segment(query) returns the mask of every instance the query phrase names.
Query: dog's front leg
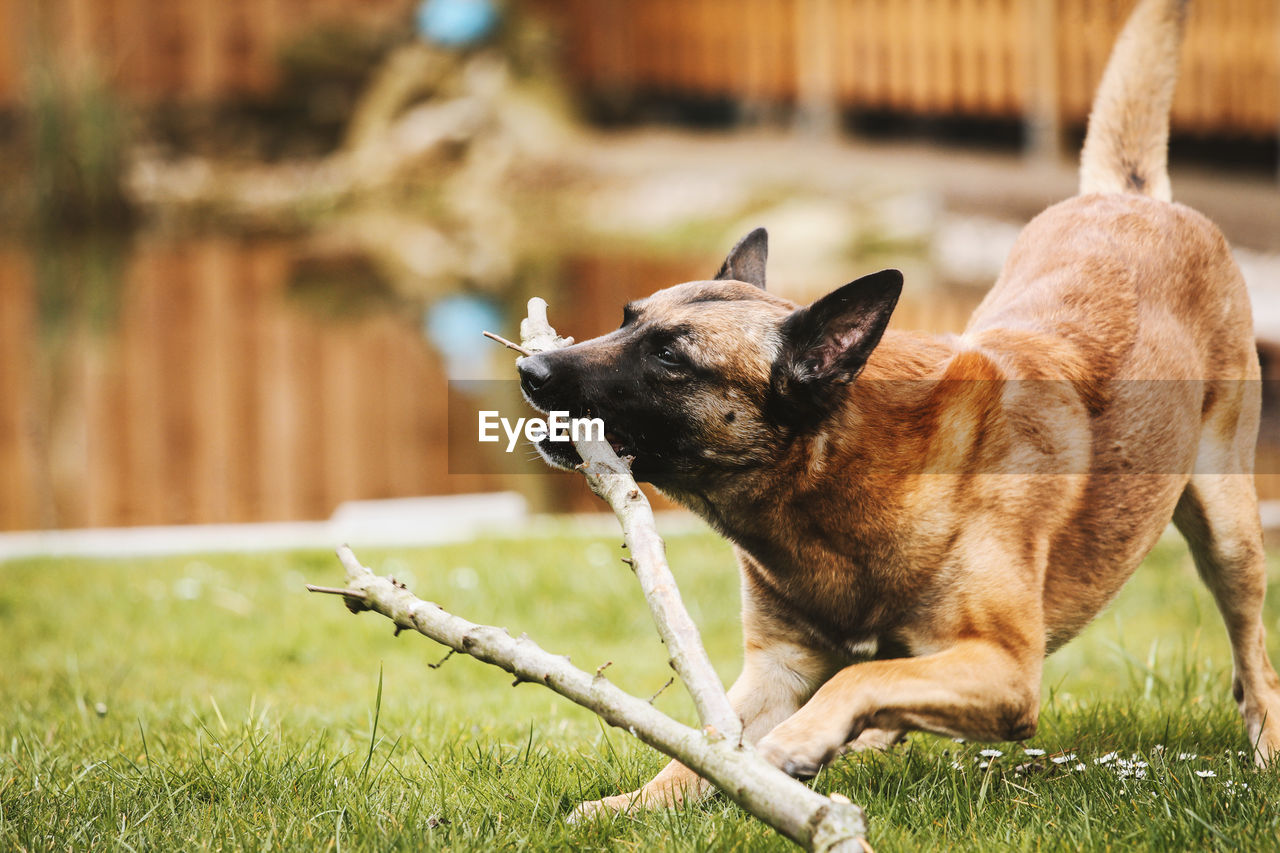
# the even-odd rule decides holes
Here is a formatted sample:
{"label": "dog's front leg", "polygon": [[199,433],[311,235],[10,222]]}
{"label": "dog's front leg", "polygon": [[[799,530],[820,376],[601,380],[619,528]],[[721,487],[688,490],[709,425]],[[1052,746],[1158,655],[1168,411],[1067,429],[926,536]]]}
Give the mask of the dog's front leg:
{"label": "dog's front leg", "polygon": [[757,746],[764,758],[794,776],[811,776],[842,751],[844,745],[868,729],[895,730],[921,730],[985,741],[1018,740],[1033,736],[1037,725],[1042,651],[1036,648],[1013,651],[1008,644],[967,639],[941,652],[915,658],[867,662],[850,666],[833,675],[799,711],[773,729]]}
{"label": "dog's front leg", "polygon": [[[827,656],[793,643],[782,641],[763,642],[749,631],[743,671],[728,692],[730,703],[743,722],[743,740],[752,744],[797,710],[834,668]],[[686,801],[696,801],[709,792],[710,784],[680,762],[673,760],[649,782],[636,791],[580,804],[569,817],[570,821],[577,821],[595,814],[646,808],[675,807]]]}

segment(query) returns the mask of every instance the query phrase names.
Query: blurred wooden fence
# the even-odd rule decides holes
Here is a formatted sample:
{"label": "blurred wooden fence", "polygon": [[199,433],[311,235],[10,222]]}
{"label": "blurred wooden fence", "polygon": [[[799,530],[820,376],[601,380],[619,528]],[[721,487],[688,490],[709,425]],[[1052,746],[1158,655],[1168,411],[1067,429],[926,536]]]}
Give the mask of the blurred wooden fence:
{"label": "blurred wooden fence", "polygon": [[[27,252],[0,245],[0,472],[0,529],[223,522],[325,518],[343,500],[464,492],[495,488],[481,477],[450,476],[446,455],[448,395],[444,373],[413,322],[386,313],[348,322],[326,321],[292,305],[285,291],[294,251],[287,243],[209,237],[171,243],[147,237],[131,254],[116,296],[103,295],[107,316],[81,290],[69,315],[51,319],[37,283],[37,261]],[[63,270],[69,280],[88,282],[94,274],[78,267]]]}
{"label": "blurred wooden fence", "polygon": [[[598,95],[641,92],[730,98],[747,102],[793,102],[927,114],[1017,117],[1040,113],[1049,120],[1072,124],[1083,120],[1115,36],[1133,4],[1126,0],[620,0],[533,0],[533,4],[558,20],[570,73],[579,85]],[[1272,136],[1280,125],[1280,2],[1276,0],[1193,0],[1173,121],[1184,130]]]}
{"label": "blurred wooden fence", "polygon": [[[517,0],[518,4],[555,18],[564,34],[565,56],[576,84],[597,94],[642,92],[889,110],[911,113],[1011,117],[1039,115],[1041,121],[1082,121],[1112,42],[1132,3],[1127,0]],[[404,20],[415,0],[0,0],[0,105],[22,103],[30,70],[43,63],[74,74],[90,68],[126,96],[145,100],[213,100],[266,91],[274,84],[280,45],[324,24],[391,27]],[[1193,1],[1173,122],[1184,130],[1272,136],[1280,125],[1280,0],[1201,0]]]}
{"label": "blurred wooden fence", "polygon": [[[476,442],[475,410],[496,405],[459,394],[447,380],[440,357],[422,336],[417,312],[404,306],[337,315],[309,309],[291,284],[300,246],[287,239],[141,236],[117,268],[80,245],[38,249],[0,243],[0,530],[321,519],[344,501],[520,489],[542,508],[590,512],[604,508],[577,475],[552,475],[520,453],[511,456]],[[566,287],[556,321],[586,337],[617,327],[622,304],[668,282],[702,275],[701,266],[625,256],[568,260],[555,280]],[[502,406],[519,405],[514,381]],[[495,347],[494,361],[506,368],[511,362]]]}
{"label": "blurred wooden fence", "polygon": [[405,19],[413,0],[0,0],[0,105],[20,104],[26,97],[31,70],[47,66],[73,78],[91,72],[125,96],[145,101],[218,100],[268,91],[275,82],[280,47],[322,25],[390,27]]}
{"label": "blurred wooden fence", "polygon": [[[554,18],[563,32],[566,61],[576,84],[596,94],[641,92],[938,114],[996,117],[1039,117],[1039,121],[1073,123],[1083,119],[1112,42],[1132,3],[1127,0],[515,0],[516,4]],[[275,81],[279,46],[324,24],[392,27],[403,21],[416,0],[0,0],[0,105],[22,103],[30,70],[43,63],[74,74],[90,67],[124,95],[145,101],[221,99],[269,90]],[[1280,0],[1200,0],[1193,1],[1173,122],[1184,130],[1272,136],[1280,125]]]}

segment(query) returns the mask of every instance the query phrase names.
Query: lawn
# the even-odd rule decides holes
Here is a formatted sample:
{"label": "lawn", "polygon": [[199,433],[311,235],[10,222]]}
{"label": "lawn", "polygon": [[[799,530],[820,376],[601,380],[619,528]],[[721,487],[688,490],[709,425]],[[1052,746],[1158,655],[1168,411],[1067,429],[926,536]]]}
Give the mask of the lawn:
{"label": "lawn", "polygon": [[[306,552],[129,561],[31,560],[0,565],[0,849],[451,849],[790,849],[788,845],[721,797],[675,813],[649,813],[578,827],[563,822],[575,802],[633,788],[663,764],[661,757],[549,692],[457,655],[442,664],[443,649],[415,634],[393,638],[391,624],[374,615],[350,616],[336,599],[306,594],[304,582],[339,583],[341,568],[330,554]],[[1023,744],[969,744],[918,734],[890,755],[850,756],[824,771],[814,784],[866,806],[875,849],[1276,849],[1280,835],[1280,773],[1253,770],[1229,690],[1230,660],[1221,622],[1179,542],[1161,543],[1122,595],[1083,636],[1047,662],[1040,733]],[[588,670],[612,660],[609,677],[641,696],[658,692],[670,672],[616,540],[564,535],[358,554],[366,564],[470,619],[519,629]],[[728,681],[740,665],[736,577],[729,548],[709,533],[671,538],[670,559],[712,657]],[[657,705],[688,721],[692,707],[677,684],[658,697]],[[1267,617],[1273,658],[1280,652],[1280,594],[1273,592]]]}

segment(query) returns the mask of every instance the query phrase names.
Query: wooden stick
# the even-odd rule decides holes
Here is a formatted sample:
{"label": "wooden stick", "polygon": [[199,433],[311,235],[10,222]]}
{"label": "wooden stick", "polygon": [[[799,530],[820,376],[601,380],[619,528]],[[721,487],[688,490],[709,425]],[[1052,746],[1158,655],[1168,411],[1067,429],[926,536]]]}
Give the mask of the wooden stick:
{"label": "wooden stick", "polygon": [[[741,722],[729,702],[679,594],[665,556],[665,546],[656,529],[651,509],[626,465],[604,440],[575,441],[576,449],[584,461],[580,468],[594,491],[613,508],[621,525],[630,560],[676,671],[689,690],[702,723],[701,731],[682,725],[656,709],[653,705],[612,685],[604,675],[608,662],[592,676],[572,666],[566,657],[549,654],[524,635],[514,639],[505,629],[471,623],[415,596],[393,579],[377,577],[360,563],[346,545],[337,551],[348,577],[346,589],[316,587],[315,591],[342,595],[352,612],[368,609],[392,619],[398,631],[410,628],[451,648],[505,669],[519,682],[539,682],[677,760],[714,784],[736,803],[806,849],[834,853],[866,853],[865,820],[861,809],[840,795],[823,796],[758,757],[752,748],[741,743]],[[561,338],[547,322],[545,301],[530,299],[528,316],[521,324],[524,351],[531,355],[572,343],[572,339]]]}
{"label": "wooden stick", "polygon": [[526,357],[534,354],[523,347],[508,340],[494,333],[487,331],[482,331],[483,336],[499,343],[506,347],[515,351]]}
{"label": "wooden stick", "polygon": [[[605,439],[574,441],[574,445],[584,462],[579,468],[593,491],[613,509],[620,523],[632,566],[649,606],[658,631],[670,654],[670,663],[690,693],[701,721],[711,735],[724,737],[736,742],[741,739],[741,721],[733,708],[701,642],[700,634],[683,603],[665,554],[665,544],[657,531],[651,507],[624,463]],[[528,302],[528,316],[521,324],[522,344],[533,354],[566,345],[547,321],[546,301],[536,297]]]}
{"label": "wooden stick", "polygon": [[335,595],[340,595],[345,597],[363,600],[365,596],[362,592],[355,590],[340,588],[329,587],[306,584],[307,590],[311,592]]}
{"label": "wooden stick", "polygon": [[647,702],[616,687],[603,674],[604,667],[593,676],[573,666],[566,657],[549,653],[526,636],[513,637],[505,629],[473,623],[449,613],[436,604],[417,599],[408,589],[365,568],[345,544],[336,552],[346,571],[348,592],[357,593],[368,609],[391,619],[398,629],[414,630],[452,649],[507,670],[520,682],[539,683],[595,713],[614,726],[622,728],[654,748],[676,758],[719,787],[739,805],[806,849],[831,853],[865,853],[865,823],[861,810],[843,798],[823,796],[759,758],[751,749],[678,723]]}

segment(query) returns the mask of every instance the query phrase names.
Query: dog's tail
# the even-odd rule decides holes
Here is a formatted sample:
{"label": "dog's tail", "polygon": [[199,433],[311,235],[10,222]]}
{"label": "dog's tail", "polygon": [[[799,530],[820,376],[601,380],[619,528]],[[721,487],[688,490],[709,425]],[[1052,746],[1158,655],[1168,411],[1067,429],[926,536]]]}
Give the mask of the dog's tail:
{"label": "dog's tail", "polygon": [[1167,170],[1168,121],[1175,84],[1187,0],[1140,0],[1116,42],[1093,103],[1081,157],[1080,193],[1137,193],[1168,201],[1172,196]]}

